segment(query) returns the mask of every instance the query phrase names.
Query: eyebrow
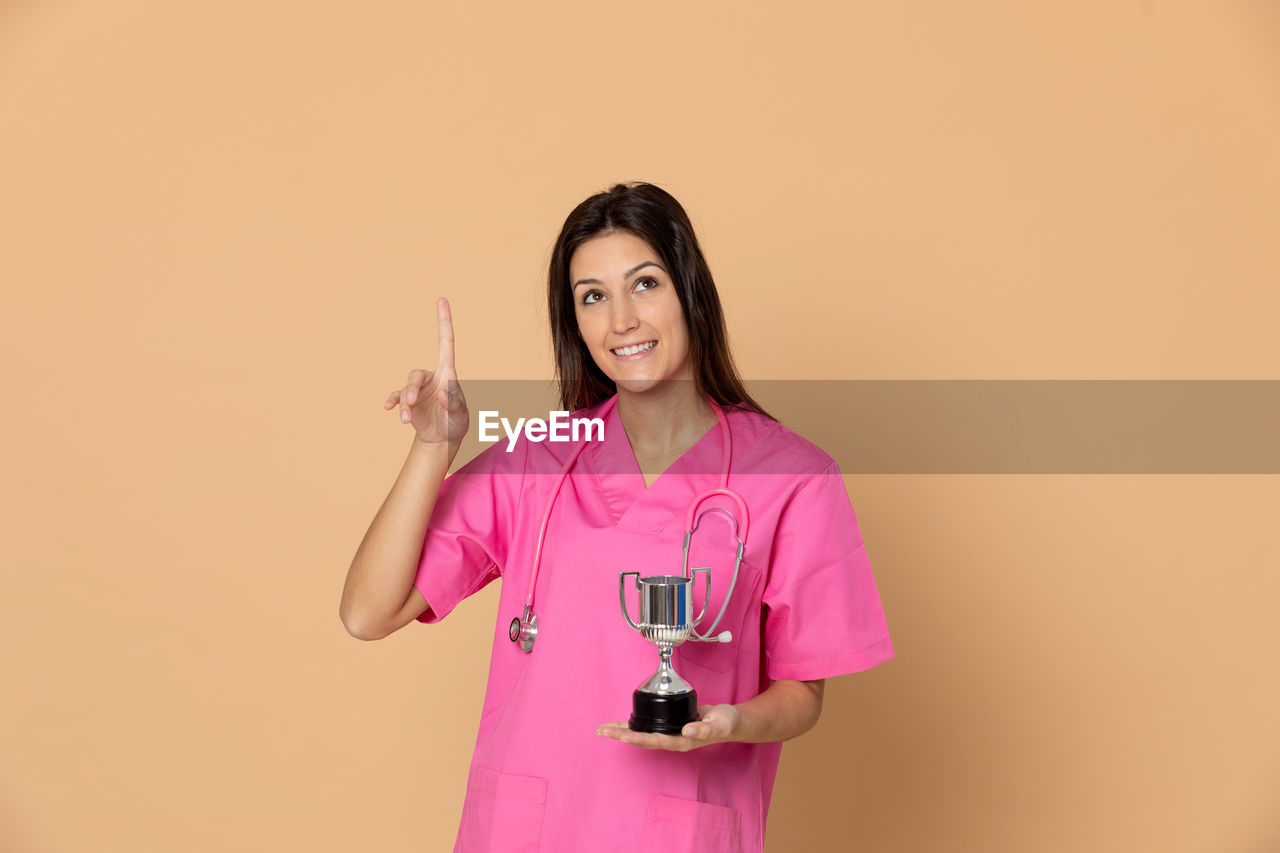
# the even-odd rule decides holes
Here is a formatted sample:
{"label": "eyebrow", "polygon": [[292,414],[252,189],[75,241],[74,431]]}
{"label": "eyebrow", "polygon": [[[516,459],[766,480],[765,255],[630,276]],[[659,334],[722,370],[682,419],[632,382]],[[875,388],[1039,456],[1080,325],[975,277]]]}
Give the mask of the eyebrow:
{"label": "eyebrow", "polygon": [[[639,271],[647,266],[654,266],[666,273],[666,269],[656,262],[650,260],[641,263],[629,270],[624,275],[624,279],[629,278]],[[594,284],[599,285],[603,283],[598,280],[588,278],[581,279],[573,284],[574,290],[578,286],[584,284]]]}

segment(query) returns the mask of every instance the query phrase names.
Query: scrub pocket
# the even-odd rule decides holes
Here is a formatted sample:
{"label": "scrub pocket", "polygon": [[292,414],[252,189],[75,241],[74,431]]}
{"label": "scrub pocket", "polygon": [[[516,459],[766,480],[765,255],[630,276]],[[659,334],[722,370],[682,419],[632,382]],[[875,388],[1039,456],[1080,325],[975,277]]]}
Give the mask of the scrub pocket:
{"label": "scrub pocket", "polygon": [[[744,560],[741,564],[737,580],[723,617],[715,630],[716,635],[728,629],[734,638],[730,643],[686,641],[676,648],[674,666],[677,672],[686,675],[680,669],[681,663],[686,661],[715,672],[724,673],[737,668],[742,645],[740,640],[748,612],[758,615],[758,606],[763,582],[760,572]],[[724,603],[733,575],[733,553],[719,554],[705,547],[700,554],[698,548],[691,548],[690,566],[714,566],[710,601],[700,627],[701,632],[709,630]],[[704,592],[703,576],[699,573],[696,577],[694,592],[694,615],[703,608]],[[696,677],[691,676],[689,680],[697,690]]]}
{"label": "scrub pocket", "polygon": [[669,853],[741,853],[741,817],[738,809],[663,795],[653,794],[650,798],[639,850]]}
{"label": "scrub pocket", "polygon": [[473,766],[470,773],[456,852],[501,850],[505,853],[537,853],[539,846],[546,799],[547,780],[541,778],[500,772],[485,768]]}

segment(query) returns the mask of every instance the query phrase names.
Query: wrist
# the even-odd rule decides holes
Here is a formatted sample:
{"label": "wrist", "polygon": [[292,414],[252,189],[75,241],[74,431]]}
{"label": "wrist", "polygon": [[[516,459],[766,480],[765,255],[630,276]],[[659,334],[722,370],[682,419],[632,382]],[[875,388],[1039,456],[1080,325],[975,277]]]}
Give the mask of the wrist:
{"label": "wrist", "polygon": [[450,446],[449,442],[426,442],[415,436],[411,445],[410,455],[419,456],[429,460],[436,464],[443,464],[446,471],[451,464],[456,454],[456,448]]}
{"label": "wrist", "polygon": [[739,705],[730,705],[731,712],[729,716],[731,724],[729,733],[723,739],[724,741],[750,743],[750,725],[749,712],[744,714]]}

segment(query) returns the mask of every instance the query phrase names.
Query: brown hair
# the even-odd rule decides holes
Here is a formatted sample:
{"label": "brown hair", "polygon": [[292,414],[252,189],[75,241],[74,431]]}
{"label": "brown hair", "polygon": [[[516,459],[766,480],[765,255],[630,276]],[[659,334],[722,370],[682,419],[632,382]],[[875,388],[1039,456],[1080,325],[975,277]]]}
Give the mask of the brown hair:
{"label": "brown hair", "polygon": [[716,287],[685,210],[671,194],[648,183],[618,184],[583,201],[568,215],[553,249],[548,276],[549,314],[562,409],[576,411],[603,401],[616,392],[616,385],[596,365],[579,334],[568,269],[575,250],[585,241],[608,232],[625,230],[652,246],[672,276],[688,328],[690,352],[698,391],[724,406],[737,406],[773,419],[745,390],[730,353],[725,322]]}

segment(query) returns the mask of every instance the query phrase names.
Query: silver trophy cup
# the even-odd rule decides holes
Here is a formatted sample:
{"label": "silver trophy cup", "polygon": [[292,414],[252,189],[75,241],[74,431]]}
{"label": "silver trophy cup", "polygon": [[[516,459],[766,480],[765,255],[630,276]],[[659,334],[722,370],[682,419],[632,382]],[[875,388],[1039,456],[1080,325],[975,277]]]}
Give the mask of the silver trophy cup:
{"label": "silver trophy cup", "polygon": [[[696,691],[671,667],[672,650],[689,638],[691,630],[702,620],[710,592],[710,568],[694,568],[691,573],[705,572],[706,588],[702,612],[693,618],[693,577],[673,576],[653,576],[641,578],[639,572],[621,572],[619,590],[621,609],[628,624],[650,642],[658,646],[660,660],[658,670],[633,692],[633,713],[629,721],[631,730],[679,735],[686,724],[698,719]],[[639,623],[632,621],[628,609],[626,580],[633,576],[639,595]]]}

